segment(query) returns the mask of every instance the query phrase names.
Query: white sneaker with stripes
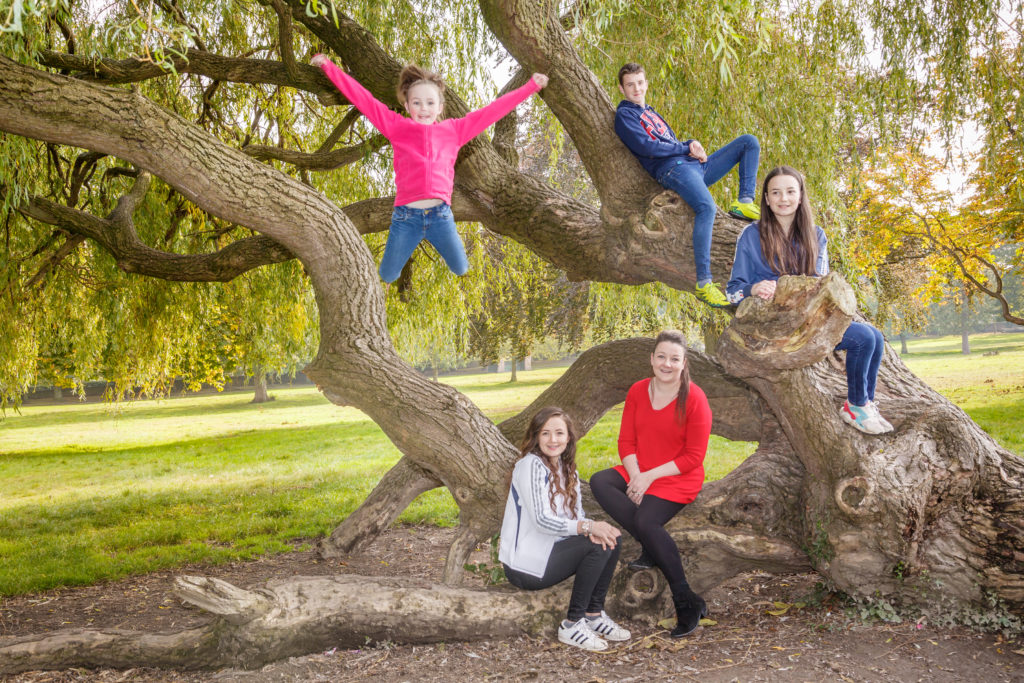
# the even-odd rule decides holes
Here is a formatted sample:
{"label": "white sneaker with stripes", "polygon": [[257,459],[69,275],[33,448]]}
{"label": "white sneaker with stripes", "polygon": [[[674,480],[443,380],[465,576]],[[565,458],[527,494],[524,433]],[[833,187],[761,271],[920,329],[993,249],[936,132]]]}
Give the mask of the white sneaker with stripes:
{"label": "white sneaker with stripes", "polygon": [[596,634],[588,627],[586,618],[584,617],[568,626],[560,625],[558,631],[558,640],[563,643],[571,645],[589,651],[602,651],[608,649],[608,643]]}
{"label": "white sneaker with stripes", "polygon": [[610,641],[624,641],[630,639],[631,633],[617,624],[602,610],[599,617],[593,618],[587,618],[587,624],[588,628],[599,636]]}

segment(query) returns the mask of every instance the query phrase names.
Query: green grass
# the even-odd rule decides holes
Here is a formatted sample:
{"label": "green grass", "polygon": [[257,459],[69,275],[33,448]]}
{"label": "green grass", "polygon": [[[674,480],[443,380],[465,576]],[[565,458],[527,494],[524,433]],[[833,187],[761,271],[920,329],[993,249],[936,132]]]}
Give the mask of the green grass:
{"label": "green grass", "polygon": [[[960,407],[1003,446],[1019,455],[1024,455],[1024,333],[971,335],[971,354],[966,356],[961,353],[960,336],[951,336],[913,340],[908,342],[908,353],[902,357],[907,366],[930,385]],[[995,354],[986,356],[986,352]]]}
{"label": "green grass", "polygon": [[[360,411],[333,406],[311,387],[275,389],[275,402],[252,406],[250,393],[206,395],[114,405],[92,403],[26,407],[0,422],[0,595],[27,593],[64,585],[78,585],[195,562],[220,562],[291,550],[296,542],[326,534],[358,505],[400,454]],[[907,364],[959,404],[1008,448],[1024,453],[1019,427],[1024,408],[1024,335],[995,335],[974,338],[975,356],[959,356],[959,338],[911,341]],[[487,374],[458,376],[447,379],[498,422],[524,408],[565,370],[550,368],[520,374],[521,381],[511,386],[506,375]],[[618,462],[616,445],[620,408],[607,414],[580,443],[579,467],[584,477]],[[423,494],[399,519],[408,523],[455,524],[458,510],[446,489]],[[708,481],[722,478],[753,451],[754,445],[713,437],[706,463]],[[998,356],[981,357],[980,350],[1000,348]]]}

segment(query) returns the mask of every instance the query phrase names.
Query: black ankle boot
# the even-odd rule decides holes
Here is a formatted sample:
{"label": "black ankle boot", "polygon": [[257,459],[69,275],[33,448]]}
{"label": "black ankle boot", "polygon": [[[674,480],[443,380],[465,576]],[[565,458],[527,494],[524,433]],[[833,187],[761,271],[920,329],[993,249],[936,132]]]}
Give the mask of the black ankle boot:
{"label": "black ankle boot", "polygon": [[672,638],[678,638],[691,634],[699,624],[700,619],[708,614],[707,606],[704,600],[690,589],[686,590],[673,598],[677,616],[677,624],[670,634]]}

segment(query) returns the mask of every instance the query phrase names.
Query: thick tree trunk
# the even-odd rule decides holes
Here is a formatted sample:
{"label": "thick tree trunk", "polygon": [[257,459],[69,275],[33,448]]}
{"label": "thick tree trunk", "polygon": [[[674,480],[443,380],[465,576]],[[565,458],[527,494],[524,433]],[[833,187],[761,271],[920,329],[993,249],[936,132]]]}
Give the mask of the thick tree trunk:
{"label": "thick tree trunk", "polygon": [[958,608],[993,597],[1015,612],[1024,610],[1024,460],[1001,448],[960,410],[911,374],[887,347],[876,400],[897,430],[893,434],[869,437],[841,422],[837,412],[846,394],[846,384],[833,350],[855,310],[852,291],[835,273],[821,279],[782,277],[772,303],[753,298],[744,301],[722,339],[718,357],[729,374],[746,379],[766,401],[806,472],[791,510],[803,511],[797,528],[791,530],[793,541],[810,550],[809,562],[847,594],[868,598],[880,595],[903,603],[934,605],[934,589],[940,586],[942,598]]}
{"label": "thick tree trunk", "polygon": [[251,403],[259,404],[272,401],[274,398],[269,395],[268,390],[267,376],[266,372],[262,370],[258,370],[254,378],[254,397]]}

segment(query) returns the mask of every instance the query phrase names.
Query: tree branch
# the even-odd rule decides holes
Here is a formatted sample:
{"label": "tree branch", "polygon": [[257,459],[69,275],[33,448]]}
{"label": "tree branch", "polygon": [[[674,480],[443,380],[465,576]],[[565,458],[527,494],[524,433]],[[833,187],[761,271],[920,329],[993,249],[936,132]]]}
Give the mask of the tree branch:
{"label": "tree branch", "polygon": [[[269,60],[227,57],[191,48],[186,51],[185,57],[172,57],[176,72],[205,76],[214,80],[259,85],[264,84],[291,87],[313,93],[322,104],[329,105],[348,104],[346,100],[320,70],[309,65],[296,65],[294,78],[283,63]],[[69,71],[82,80],[113,84],[135,83],[172,74],[152,62],[131,58],[121,60],[93,58],[45,50],[40,52],[39,63],[47,67]]]}
{"label": "tree branch", "polygon": [[291,164],[300,169],[316,171],[328,171],[357,161],[386,145],[388,141],[383,135],[377,134],[363,142],[352,146],[310,153],[306,153],[272,146],[258,145],[248,145],[242,148],[243,152],[261,161],[276,160]]}
{"label": "tree branch", "polygon": [[544,72],[550,76],[550,83],[540,94],[572,139],[605,207],[614,212],[634,206],[636,197],[650,194],[656,185],[620,140],[614,130],[614,108],[606,91],[578,56],[560,19],[556,14],[558,3],[532,0],[479,0],[485,21],[500,41],[526,70]]}
{"label": "tree branch", "polygon": [[226,282],[251,269],[292,259],[292,254],[268,237],[256,236],[234,242],[212,254],[192,255],[171,254],[148,246],[139,239],[131,216],[149,185],[149,174],[142,174],[129,193],[120,199],[112,213],[106,219],[38,197],[18,209],[25,215],[42,222],[60,227],[76,236],[62,247],[72,246],[87,238],[94,240],[111,253],[122,271],[174,281],[211,282]]}

